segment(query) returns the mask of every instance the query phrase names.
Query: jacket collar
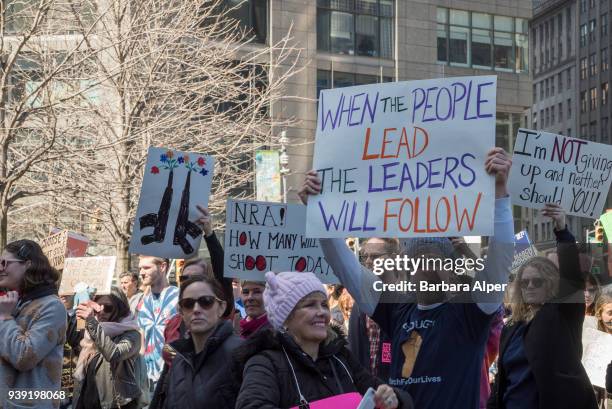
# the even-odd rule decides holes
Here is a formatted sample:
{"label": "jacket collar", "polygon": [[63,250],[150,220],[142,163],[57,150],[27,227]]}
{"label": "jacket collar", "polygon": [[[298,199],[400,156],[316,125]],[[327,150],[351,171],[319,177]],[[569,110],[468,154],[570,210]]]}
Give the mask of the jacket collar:
{"label": "jacket collar", "polygon": [[56,287],[51,285],[44,285],[35,288],[29,291],[22,296],[20,300],[20,304],[22,305],[26,303],[34,300],[40,298],[51,295],[57,295],[58,291]]}
{"label": "jacket collar", "polygon": [[171,343],[170,347],[176,351],[177,355],[183,359],[197,372],[204,363],[206,359],[206,357],[215,352],[223,343],[223,342],[233,334],[233,329],[231,324],[223,319],[215,328],[207,340],[203,350],[197,354],[195,352],[194,345],[191,337],[183,339],[179,339]]}

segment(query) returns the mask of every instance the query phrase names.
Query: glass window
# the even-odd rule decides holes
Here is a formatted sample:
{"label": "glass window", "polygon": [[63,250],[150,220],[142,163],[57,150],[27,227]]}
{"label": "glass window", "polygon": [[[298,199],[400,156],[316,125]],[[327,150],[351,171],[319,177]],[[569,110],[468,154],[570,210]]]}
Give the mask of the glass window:
{"label": "glass window", "polygon": [[591,19],[589,23],[589,41],[595,41],[596,24],[596,20],[595,19]]}
{"label": "glass window", "polygon": [[328,89],[332,88],[331,79],[331,71],[323,70],[317,70],[317,98],[319,98],[320,92],[321,90]]}
{"label": "glass window", "polygon": [[608,15],[606,14],[602,14],[600,18],[601,24],[601,36],[603,37],[607,36],[608,32]]}
{"label": "glass window", "polygon": [[477,68],[492,68],[491,56],[492,52],[491,43],[491,32],[488,30],[472,29],[472,65]]}
{"label": "glass window", "polygon": [[495,67],[499,69],[511,69],[513,66],[513,49],[512,34],[509,33],[495,32],[494,43],[494,49]]}
{"label": "glass window", "polygon": [[590,124],[590,130],[589,139],[592,141],[596,141],[597,139],[597,123],[596,121],[592,121]]}
{"label": "glass window", "polygon": [[594,53],[592,54],[591,54],[589,58],[590,64],[590,75],[593,76],[597,75],[597,63],[596,54]]}
{"label": "glass window", "polygon": [[442,62],[448,62],[448,37],[446,29],[446,26],[442,24],[437,24],[437,61]]}
{"label": "glass window", "polygon": [[581,113],[586,113],[587,111],[588,102],[587,101],[587,93],[586,91],[582,91],[580,94],[580,109]]}
{"label": "glass window", "polygon": [[481,13],[472,13],[472,27],[475,28],[485,29],[487,30],[491,29],[491,17],[489,14]]}
{"label": "glass window", "polygon": [[597,109],[597,88],[591,88],[590,91],[590,110],[593,111]]}
{"label": "glass window", "polygon": [[586,58],[582,58],[580,61],[580,78],[581,80],[585,80],[587,77],[587,60]]}
{"label": "glass window", "polygon": [[[570,119],[572,115],[572,103],[571,99],[567,99],[567,115],[568,119]],[[569,133],[568,134],[569,136]]]}
{"label": "glass window", "polygon": [[528,57],[529,59],[528,50],[528,39],[526,35],[516,34],[516,72],[528,72]]}
{"label": "glass window", "polygon": [[588,29],[587,24],[582,24],[580,27],[580,46],[582,47],[586,46],[588,31]]}
{"label": "glass window", "polygon": [[468,49],[469,29],[467,28],[455,26],[451,26],[450,31],[450,39],[449,43],[450,55],[450,63],[460,65],[468,65]]}
{"label": "glass window", "polygon": [[[388,58],[392,58],[394,33],[393,26],[394,0],[317,0],[317,46],[319,50],[340,54]],[[446,14],[445,9],[439,9],[437,18],[442,22],[446,22]]]}
{"label": "glass window", "polygon": [[572,72],[571,68],[568,68],[566,72],[567,80],[567,88],[570,89],[572,85]]}
{"label": "glass window", "polygon": [[608,139],[608,126],[609,122],[608,117],[603,117],[605,118],[602,118],[601,138],[601,142],[604,143],[606,143]]}
{"label": "glass window", "polygon": [[603,48],[601,51],[601,72],[605,72],[608,70],[609,66],[608,52],[608,48]]}
{"label": "glass window", "polygon": [[257,42],[265,43],[267,36],[267,0],[224,0],[223,6],[233,9],[227,14],[232,18],[238,20],[241,29],[245,29],[252,34]]}
{"label": "glass window", "polygon": [[469,15],[467,11],[453,10],[451,8],[450,13],[450,24],[454,25],[469,26]]}
{"label": "glass window", "polygon": [[609,82],[606,82],[602,84],[601,89],[602,106],[607,105],[609,88],[608,83]]}
{"label": "glass window", "polygon": [[516,18],[515,21],[515,31],[518,33],[527,34],[528,22],[528,20],[520,18]]}
{"label": "glass window", "polygon": [[339,72],[334,72],[333,75],[333,87],[335,88],[339,88],[351,86],[355,85],[355,80],[354,75],[353,73]]}
{"label": "glass window", "polygon": [[354,55],[353,14],[341,12],[332,11],[330,15],[331,19],[330,42],[332,52],[342,54]]}
{"label": "glass window", "polygon": [[448,9],[439,7],[437,9],[437,22],[440,23],[444,24],[448,23]]}
{"label": "glass window", "polygon": [[561,102],[559,103],[558,104],[558,116],[560,121],[564,120],[563,119],[563,113],[564,115],[563,108],[563,103]]}
{"label": "glass window", "polygon": [[378,23],[378,18],[374,16],[364,15],[357,15],[355,28],[356,34],[357,55],[369,56],[373,57],[378,55],[377,39],[379,30]]}

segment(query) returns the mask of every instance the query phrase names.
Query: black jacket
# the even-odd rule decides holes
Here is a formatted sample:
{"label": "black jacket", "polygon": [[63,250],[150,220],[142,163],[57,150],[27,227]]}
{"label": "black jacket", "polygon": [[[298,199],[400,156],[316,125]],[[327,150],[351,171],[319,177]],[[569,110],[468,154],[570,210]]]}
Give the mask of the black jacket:
{"label": "black jacket", "polygon": [[[585,370],[581,364],[582,352],[582,330],[585,308],[583,291],[585,281],[580,271],[578,251],[574,238],[568,230],[556,231],[560,278],[558,296],[553,300],[543,305],[528,325],[523,340],[525,353],[536,383],[540,409],[597,409],[595,394]],[[497,377],[488,404],[488,409],[504,409],[503,396],[507,386],[507,375],[503,363],[503,358],[509,343],[518,325],[505,326],[501,335]]]}
{"label": "black jacket", "polygon": [[176,352],[167,375],[167,387],[165,400],[158,403],[158,408],[171,409],[233,408],[237,391],[232,381],[229,363],[236,349],[243,341],[233,334],[233,327],[228,321],[222,321],[208,339],[202,352],[195,354],[192,339],[178,339],[169,346]]}
{"label": "black jacket", "polygon": [[[358,361],[360,365],[369,371],[371,366],[370,361],[370,341],[366,326],[366,321],[367,317],[365,313],[362,313],[355,302],[352,309],[349,320],[349,325],[348,338],[349,348]],[[382,361],[383,344],[391,344],[391,338],[386,335],[384,331],[380,328],[380,338],[376,358],[376,371],[372,374],[386,382],[389,378],[391,363]]]}
{"label": "black jacket", "polygon": [[[299,405],[300,401],[296,383],[296,378],[303,396],[307,401],[311,402],[344,393],[357,392],[363,395],[370,386],[374,388],[383,383],[360,366],[347,349],[345,339],[339,335],[339,331],[330,331],[330,336],[320,347],[319,356],[316,362],[299,347],[288,334],[269,329],[265,329],[258,332],[238,350],[234,368],[235,377],[242,383],[236,404],[236,409],[265,409],[288,408]],[[402,409],[413,409],[411,397],[405,392],[395,389]],[[291,370],[288,359],[290,360],[295,372],[295,378]]]}

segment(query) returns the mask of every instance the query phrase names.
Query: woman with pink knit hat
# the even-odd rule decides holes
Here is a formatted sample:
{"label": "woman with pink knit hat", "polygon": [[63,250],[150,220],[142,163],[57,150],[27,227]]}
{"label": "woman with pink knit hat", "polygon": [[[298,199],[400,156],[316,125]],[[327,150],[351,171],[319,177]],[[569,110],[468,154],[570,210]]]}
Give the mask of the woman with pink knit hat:
{"label": "woman with pink knit hat", "polygon": [[371,387],[376,391],[374,398],[377,409],[413,409],[412,400],[408,394],[390,387],[371,375],[357,363],[348,350],[346,341],[339,332],[330,326],[331,316],[325,288],[319,279],[312,273],[284,272],[277,274],[269,271],[266,275],[266,287],[264,293],[264,303],[268,318],[273,328],[260,331],[236,351],[235,374],[242,383],[235,409],[320,408],[351,409],[356,408],[362,395]]}

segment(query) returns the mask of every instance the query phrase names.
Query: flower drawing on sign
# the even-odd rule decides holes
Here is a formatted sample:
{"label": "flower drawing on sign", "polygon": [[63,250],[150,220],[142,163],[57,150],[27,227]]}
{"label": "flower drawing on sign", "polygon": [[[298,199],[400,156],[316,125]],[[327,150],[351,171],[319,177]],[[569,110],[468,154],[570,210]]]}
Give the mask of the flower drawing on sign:
{"label": "flower drawing on sign", "polygon": [[151,169],[151,173],[154,174],[159,174],[159,168],[157,166],[153,166]]}

